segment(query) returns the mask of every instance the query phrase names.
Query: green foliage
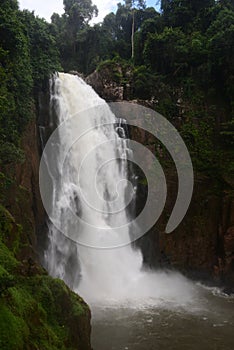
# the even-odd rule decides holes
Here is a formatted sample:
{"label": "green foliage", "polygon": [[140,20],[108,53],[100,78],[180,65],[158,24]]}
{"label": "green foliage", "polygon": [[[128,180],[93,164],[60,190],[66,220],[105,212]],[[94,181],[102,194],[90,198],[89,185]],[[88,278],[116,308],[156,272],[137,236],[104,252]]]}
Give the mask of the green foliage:
{"label": "green foliage", "polygon": [[133,95],[141,99],[149,99],[152,97],[155,86],[157,83],[157,78],[155,77],[147,66],[139,66],[134,68],[133,77]]}
{"label": "green foliage", "polygon": [[[6,269],[10,272],[15,271],[18,265],[18,263],[14,256],[14,254],[18,252],[19,248],[19,239],[22,229],[21,225],[16,225],[15,220],[7,210],[0,204],[0,265]],[[8,246],[7,248],[6,243]]]}
{"label": "green foliage", "polygon": [[27,35],[29,42],[28,41],[29,48],[31,65],[32,69],[32,77],[34,84],[34,89],[41,89],[48,79],[50,75],[56,71],[61,70],[61,66],[59,60],[59,53],[58,49],[56,45],[56,41],[53,32],[53,27],[44,20],[34,16],[34,14],[26,10],[24,10],[20,15],[22,21],[24,25],[26,35]]}
{"label": "green foliage", "polygon": [[[77,349],[77,346],[82,348],[82,337],[86,334],[79,334],[78,328],[85,332],[82,327],[82,322],[88,321],[89,310],[83,300],[69,290],[67,286],[60,280],[56,280],[46,275],[38,266],[37,273],[29,274],[29,269],[26,261],[21,262],[16,259],[12,246],[18,245],[15,241],[15,229],[21,231],[20,226],[16,224],[14,219],[6,209],[0,205],[0,348],[4,350],[14,350],[37,349],[54,350]],[[10,249],[5,245],[7,244],[12,247]],[[13,238],[13,242],[9,243]]]}
{"label": "green foliage", "polygon": [[18,147],[17,147],[12,143],[6,142],[4,143],[0,142],[0,164],[9,165],[7,164],[15,163],[17,162],[22,163],[25,161],[25,157],[23,151]]}
{"label": "green foliage", "polygon": [[189,120],[183,124],[182,128],[181,133],[185,141],[190,153],[195,169],[201,171],[205,171],[211,174],[217,173],[219,165],[219,152],[215,146],[215,137],[214,132],[215,128],[212,120],[209,120],[209,116],[205,118],[201,116],[199,121],[197,117],[193,117]]}
{"label": "green foliage", "polygon": [[[8,141],[18,147],[19,135],[24,125],[30,118],[31,95],[32,85],[31,68],[27,38],[24,33],[18,10],[15,2],[4,1],[0,9],[0,69],[1,83],[0,93],[1,97],[0,102],[0,138],[2,143]],[[14,154],[13,146],[8,144],[7,148],[9,152]]]}
{"label": "green foliage", "polygon": [[183,70],[187,65],[188,46],[186,42],[187,39],[184,33],[178,28],[174,29],[166,27],[162,33],[158,34],[150,34],[147,39],[145,44],[144,55],[146,62],[149,63],[152,69],[163,74],[170,74],[175,75],[178,69]]}
{"label": "green foliage", "polygon": [[222,85],[223,92],[230,101],[232,101],[234,93],[234,69],[233,65],[234,57],[234,11],[224,8],[219,11],[215,19],[212,23],[207,32],[209,36],[209,51],[212,70],[212,77],[216,87],[218,90]]}
{"label": "green foliage", "polygon": [[[86,74],[91,73],[95,68],[110,80],[112,80],[126,89],[128,97],[151,100],[157,110],[181,128],[182,133],[188,143],[196,168],[206,172],[210,167],[214,170],[220,163],[220,150],[233,142],[233,130],[227,126],[234,114],[233,103],[234,87],[233,55],[234,39],[234,10],[232,1],[196,0],[189,1],[183,0],[165,0],[161,2],[162,14],[157,13],[154,8],[147,8],[144,1],[126,1],[118,4],[117,12],[108,14],[100,24],[91,27],[87,24],[94,13],[91,1],[65,1],[65,13],[61,16],[54,14],[52,18],[54,31],[62,59],[62,65],[65,70],[78,70]],[[134,33],[134,59],[130,59],[131,55],[131,42]],[[81,13],[81,8],[85,9],[83,18],[79,17]],[[224,122],[226,127],[221,127]]]}
{"label": "green foliage", "polygon": [[13,276],[8,273],[1,265],[0,267],[0,296],[7,290],[15,285],[15,281]]}
{"label": "green foliage", "polygon": [[[60,281],[48,277],[42,269],[35,263],[30,261],[32,253],[30,237],[32,229],[32,223],[30,218],[26,218],[26,214],[22,215],[22,226],[18,224],[6,207],[17,215],[17,205],[21,205],[24,211],[28,211],[30,193],[24,188],[15,184],[15,169],[17,163],[22,163],[26,160],[24,154],[20,147],[23,132],[30,119],[35,116],[35,106],[37,102],[39,92],[47,86],[50,74],[61,68],[57,43],[57,28],[55,24],[49,24],[28,11],[19,11],[18,2],[13,0],[2,0],[0,8],[0,152],[0,348],[4,350],[39,349],[50,350],[82,348],[82,338],[86,334],[79,334],[78,329],[82,328],[82,322],[88,323],[89,310],[82,300],[77,297]],[[11,199],[7,199],[10,191],[10,196],[15,192],[15,204],[12,209]],[[69,16],[73,17],[75,9],[73,8]],[[89,5],[90,1],[87,0],[85,4]],[[88,14],[85,14],[86,21]]]}
{"label": "green foliage", "polygon": [[0,345],[1,349],[6,350],[24,350],[25,339],[28,334],[28,330],[27,326],[24,321],[24,320],[17,316],[0,300]]}
{"label": "green foliage", "polygon": [[[93,51],[93,45],[95,45],[95,38],[93,41],[93,31],[88,25],[91,19],[98,14],[97,6],[93,5],[91,0],[63,0],[65,12],[62,16],[54,13],[51,19],[54,27],[54,31],[57,45],[60,49],[62,65],[65,70],[81,70],[88,74],[89,70],[89,64],[94,65],[93,58],[87,57],[87,50]],[[83,44],[87,39],[86,46]],[[87,59],[89,63],[85,63]]]}
{"label": "green foliage", "polygon": [[0,199],[0,203],[4,201],[5,200],[5,196],[4,195],[10,188],[13,183],[13,180],[4,174],[5,173],[0,172],[0,191],[1,195]]}
{"label": "green foliage", "polygon": [[[16,259],[15,259],[13,255],[7,247],[0,241],[0,263],[6,270],[11,272],[15,270],[18,265],[18,263]],[[1,232],[0,232],[1,235],[3,233]]]}
{"label": "green foliage", "polygon": [[20,146],[20,137],[26,125],[30,119],[33,113],[33,92],[42,88],[45,81],[47,85],[49,75],[60,68],[59,59],[59,53],[56,47],[56,42],[52,32],[52,26],[27,11],[19,11],[17,1],[2,1],[0,9],[0,81],[1,79],[0,91],[0,165],[4,166],[16,162],[22,162],[24,159]]}
{"label": "green foliage", "polygon": [[185,0],[161,0],[161,7],[163,14],[165,25],[172,27],[180,27],[184,31],[189,32],[193,31],[193,27],[194,23],[200,28],[202,27],[204,19],[207,22],[206,13],[215,6],[215,0],[193,0],[189,1]]}
{"label": "green foliage", "polygon": [[122,60],[117,56],[115,58],[100,62],[97,68],[97,71],[100,72],[106,71],[108,75],[108,78],[111,82],[111,80],[121,85],[124,81],[124,77],[123,73],[126,63],[126,61]]}
{"label": "green foliage", "polygon": [[[53,14],[51,25],[28,11],[19,11],[17,0],[2,0],[0,9],[0,193],[0,348],[4,350],[37,349],[49,350],[66,349],[73,349],[75,338],[77,349],[79,336],[76,326],[88,313],[87,307],[79,297],[69,291],[63,282],[51,278],[41,272],[29,274],[27,262],[17,260],[23,246],[29,247],[28,237],[31,231],[31,222],[25,220],[23,227],[19,226],[3,205],[14,180],[9,174],[13,164],[24,162],[24,156],[20,148],[21,135],[35,110],[35,98],[41,90],[46,87],[50,74],[57,70],[77,70],[87,75],[97,68],[100,73],[105,73],[107,78],[122,86],[128,93],[129,98],[150,100],[157,111],[164,115],[178,127],[189,149],[195,169],[212,177],[219,177],[224,174],[229,184],[234,168],[233,156],[234,78],[234,8],[232,0],[161,0],[162,14],[157,13],[154,8],[147,8],[144,1],[127,1],[118,4],[117,12],[108,14],[102,23],[92,26],[88,24],[98,10],[91,0],[64,0],[64,15]],[[26,208],[29,193],[20,187],[14,200]],[[135,52],[134,58],[130,59],[132,44]]]}

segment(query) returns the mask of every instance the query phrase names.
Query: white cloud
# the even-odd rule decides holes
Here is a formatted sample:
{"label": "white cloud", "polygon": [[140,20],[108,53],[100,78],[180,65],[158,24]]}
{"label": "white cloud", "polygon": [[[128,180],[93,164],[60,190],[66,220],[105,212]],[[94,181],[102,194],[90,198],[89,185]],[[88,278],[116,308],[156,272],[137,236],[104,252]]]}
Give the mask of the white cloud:
{"label": "white cloud", "polygon": [[[31,11],[35,10],[35,14],[39,16],[44,18],[49,21],[51,16],[54,12],[61,14],[64,12],[63,7],[63,0],[49,0],[45,1],[39,0],[19,0],[20,8],[23,9],[28,9]],[[119,0],[93,0],[93,4],[97,5],[97,6],[99,10],[99,14],[97,18],[94,18],[92,22],[95,23],[101,22],[106,15],[111,12],[116,10],[117,6],[117,3],[122,2]]]}
{"label": "white cloud", "polygon": [[61,14],[64,12],[63,9],[63,0],[49,0],[45,1],[39,0],[19,0],[20,8],[23,9],[27,9],[31,11],[35,11],[35,14],[46,19],[46,20],[50,21],[50,18],[54,12]]}
{"label": "white cloud", "polygon": [[122,1],[120,0],[93,0],[93,4],[94,4],[98,7],[99,13],[98,17],[93,19],[92,22],[95,23],[101,22],[106,15],[111,12],[115,12],[118,3]]}

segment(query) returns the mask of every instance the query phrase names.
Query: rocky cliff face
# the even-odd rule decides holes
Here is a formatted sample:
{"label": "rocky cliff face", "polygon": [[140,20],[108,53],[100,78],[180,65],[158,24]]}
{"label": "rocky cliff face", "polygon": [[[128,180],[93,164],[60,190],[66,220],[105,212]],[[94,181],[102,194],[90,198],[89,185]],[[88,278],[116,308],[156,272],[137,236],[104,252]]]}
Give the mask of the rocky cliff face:
{"label": "rocky cliff face", "polygon": [[[88,84],[92,86],[99,95],[100,96],[108,102],[120,101],[124,99],[124,87],[119,84],[115,81],[113,80],[113,76],[108,69],[103,70],[105,71],[96,71],[94,72],[85,79],[87,83]],[[120,71],[117,73],[121,74],[121,69],[120,67],[119,69]]]}
{"label": "rocky cliff face", "polygon": [[63,282],[49,277],[44,269],[39,264],[38,243],[46,240],[46,217],[40,197],[38,176],[39,172],[39,141],[40,139],[35,119],[30,122],[22,136],[21,146],[25,154],[25,161],[20,164],[11,165],[1,170],[0,183],[1,187],[0,216],[0,348],[4,350],[43,349],[47,350],[68,349],[91,350],[90,335],[91,331],[90,320],[91,316],[89,308],[81,298],[69,290]]}
{"label": "rocky cliff face", "polygon": [[[151,229],[146,236],[137,243],[141,248],[143,252],[145,264],[154,268],[163,267],[175,268],[197,279],[204,279],[213,281],[218,284],[226,286],[228,292],[234,289],[234,200],[233,195],[234,187],[230,177],[225,175],[225,169],[222,175],[218,180],[214,177],[210,177],[209,174],[196,172],[194,194],[190,208],[184,220],[174,233],[169,235],[165,234],[165,228],[176,200],[177,192],[177,175],[173,164],[167,164],[165,170],[167,179],[168,191],[168,196],[165,211],[156,226]],[[99,75],[102,74],[102,80],[111,75],[104,71],[101,73],[96,72],[85,80],[105,99],[108,93],[108,101],[123,100],[123,96],[127,97],[125,91],[116,98],[115,90],[112,89],[113,84],[104,85],[99,83]],[[132,139],[148,147],[152,152],[158,156],[161,163],[164,164],[169,160],[162,155],[160,160],[160,152],[157,152],[158,148],[158,142],[149,134],[139,129],[131,128],[130,132]],[[138,186],[137,203],[137,209],[139,213],[142,209],[147,196],[147,187],[145,184],[145,179],[140,174]],[[148,107],[152,107],[150,101],[139,101]],[[174,121],[177,128],[181,122],[181,117]]]}
{"label": "rocky cliff face", "polygon": [[[233,234],[234,218],[234,202],[233,197],[229,186],[224,186],[222,190],[217,189],[218,185],[216,180],[212,179],[205,175],[196,173],[195,178],[195,182],[194,193],[190,207],[183,221],[177,229],[172,234],[166,234],[165,229],[172,210],[175,203],[178,189],[177,184],[177,175],[172,167],[165,170],[168,188],[168,196],[164,212],[159,221],[143,239],[137,243],[142,248],[146,265],[149,265],[156,268],[175,268],[196,279],[212,280],[219,285],[225,286],[227,291],[233,290],[234,286],[234,238]],[[142,211],[142,206],[147,195],[147,187],[141,182],[138,187],[138,211]],[[133,136],[136,141],[141,143],[143,140]]]}

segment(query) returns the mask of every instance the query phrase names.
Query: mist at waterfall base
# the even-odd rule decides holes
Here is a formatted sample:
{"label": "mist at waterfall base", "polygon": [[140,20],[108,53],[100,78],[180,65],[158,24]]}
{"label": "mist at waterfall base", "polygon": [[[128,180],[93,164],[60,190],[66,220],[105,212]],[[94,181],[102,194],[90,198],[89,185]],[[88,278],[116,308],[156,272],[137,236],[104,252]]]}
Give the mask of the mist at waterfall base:
{"label": "mist at waterfall base", "polygon": [[[97,349],[154,349],[155,337],[149,336],[150,328],[155,322],[163,337],[162,323],[168,324],[172,323],[184,326],[188,324],[187,315],[204,322],[210,317],[211,309],[216,305],[230,303],[233,309],[233,299],[227,299],[213,295],[214,290],[206,290],[201,286],[193,283],[178,273],[166,271],[147,271],[143,269],[141,252],[132,248],[131,244],[124,245],[125,241],[114,228],[128,223],[131,219],[126,208],[126,192],[134,198],[136,189],[126,180],[135,175],[129,173],[128,161],[132,156],[127,139],[119,136],[116,130],[117,121],[107,104],[78,76],[60,73],[51,79],[51,113],[56,115],[58,126],[68,120],[66,129],[59,133],[59,145],[55,145],[55,153],[46,160],[52,182],[52,202],[50,216],[56,225],[51,224],[49,228],[49,244],[45,255],[46,267],[51,275],[62,279],[90,305],[93,312],[93,341]],[[70,146],[64,162],[61,156],[61,150],[66,148],[72,137],[82,127],[89,131]],[[224,328],[233,325],[234,317],[222,314],[221,305],[215,316]],[[140,325],[147,330],[143,337],[139,331],[140,340],[132,341],[127,329],[132,329],[132,338]],[[135,227],[126,225],[123,237],[128,236]],[[78,224],[73,221],[74,213],[83,219]],[[76,122],[72,124],[72,131],[69,127],[69,119],[75,117]],[[100,247],[111,246],[111,242],[117,248],[107,249],[99,249]],[[162,343],[164,349],[183,349],[180,347],[168,347]],[[118,132],[124,135],[125,130],[118,124]],[[80,242],[93,242],[90,247],[78,243]],[[99,126],[100,119],[105,126]],[[60,178],[55,180],[58,172]],[[226,346],[221,349],[230,349]],[[201,330],[205,328],[201,324]],[[106,335],[110,333],[110,338]]]}

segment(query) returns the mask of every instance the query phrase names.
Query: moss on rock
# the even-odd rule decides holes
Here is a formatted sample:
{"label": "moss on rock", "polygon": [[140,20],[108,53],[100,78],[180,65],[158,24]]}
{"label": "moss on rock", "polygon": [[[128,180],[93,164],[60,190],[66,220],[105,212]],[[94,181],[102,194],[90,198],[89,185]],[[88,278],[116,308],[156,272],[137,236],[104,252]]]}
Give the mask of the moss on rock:
{"label": "moss on rock", "polygon": [[1,205],[0,208],[0,215],[1,219],[0,224],[0,350],[35,350],[39,349],[48,350],[69,350],[78,349],[87,350],[91,349],[90,342],[90,312],[88,307],[82,299],[74,293],[70,291],[66,285],[60,280],[49,277],[43,269],[34,262],[27,260],[27,256],[23,261],[16,259],[20,249],[20,239],[22,227],[17,224],[9,212]]}

